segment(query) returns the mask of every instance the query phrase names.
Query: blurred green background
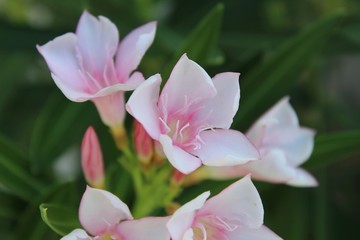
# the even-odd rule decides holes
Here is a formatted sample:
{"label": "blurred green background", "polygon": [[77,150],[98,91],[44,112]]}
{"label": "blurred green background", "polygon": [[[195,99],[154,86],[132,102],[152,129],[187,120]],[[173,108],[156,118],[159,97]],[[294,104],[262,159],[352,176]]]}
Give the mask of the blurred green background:
{"label": "blurred green background", "polygon": [[[244,131],[263,112],[284,95],[290,95],[291,102],[298,114],[302,125],[317,129],[315,152],[305,167],[314,173],[321,185],[314,189],[302,189],[256,182],[265,207],[265,224],[285,239],[293,240],[302,239],[326,240],[339,239],[357,239],[360,213],[360,80],[360,0],[225,0],[221,2],[213,0],[104,0],[100,1],[48,0],[0,0],[0,239],[60,239],[40,218],[39,203],[61,203],[72,211],[62,213],[71,220],[85,185],[79,166],[79,148],[83,134],[89,124],[94,125],[100,136],[107,168],[107,175],[110,189],[128,203],[133,198],[129,176],[113,161],[118,154],[108,131],[102,124],[92,103],[79,104],[68,101],[55,86],[43,59],[35,48],[35,44],[43,44],[61,34],[74,31],[82,11],[86,9],[95,15],[103,15],[111,19],[119,28],[121,37],[134,28],[150,20],[158,20],[158,31],[153,45],[142,61],[140,68],[146,76],[159,72],[165,77],[180,54],[185,51],[212,75],[220,72],[231,71],[241,72],[241,103],[233,127]],[[215,194],[230,182],[207,182],[187,189],[179,201],[185,202],[209,187]]]}

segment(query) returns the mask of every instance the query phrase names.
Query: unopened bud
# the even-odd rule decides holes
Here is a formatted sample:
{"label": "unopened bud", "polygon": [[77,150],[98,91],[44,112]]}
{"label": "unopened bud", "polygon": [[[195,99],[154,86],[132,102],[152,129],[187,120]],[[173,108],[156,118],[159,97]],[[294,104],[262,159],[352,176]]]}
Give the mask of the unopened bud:
{"label": "unopened bud", "polygon": [[101,148],[95,130],[90,126],[87,130],[85,134],[82,142],[81,151],[82,167],[84,175],[86,180],[89,185],[95,188],[104,188],[104,173],[103,158]]}
{"label": "unopened bud", "polygon": [[152,157],[154,152],[153,140],[152,139],[148,134],[144,128],[139,122],[135,120],[134,123],[134,144],[135,150],[139,159],[142,163],[146,164],[150,163]]}

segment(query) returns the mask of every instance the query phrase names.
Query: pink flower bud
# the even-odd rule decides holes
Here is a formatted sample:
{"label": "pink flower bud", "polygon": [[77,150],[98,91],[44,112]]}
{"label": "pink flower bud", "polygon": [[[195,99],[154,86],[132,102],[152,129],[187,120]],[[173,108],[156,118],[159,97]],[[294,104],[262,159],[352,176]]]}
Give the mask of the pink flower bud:
{"label": "pink flower bud", "polygon": [[136,152],[138,157],[141,162],[146,164],[149,163],[153,155],[153,141],[143,127],[139,122],[135,120],[134,123],[134,144]]}
{"label": "pink flower bud", "polygon": [[104,170],[102,153],[98,138],[95,131],[91,125],[87,130],[84,136],[82,143],[81,151],[82,165],[83,172],[87,182],[91,186],[97,188],[104,188]]}

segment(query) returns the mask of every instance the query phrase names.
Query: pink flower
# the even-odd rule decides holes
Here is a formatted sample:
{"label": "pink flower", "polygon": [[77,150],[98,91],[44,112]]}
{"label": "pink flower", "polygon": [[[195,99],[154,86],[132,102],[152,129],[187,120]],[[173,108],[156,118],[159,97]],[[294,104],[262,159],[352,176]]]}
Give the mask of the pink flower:
{"label": "pink flower", "polygon": [[[99,240],[103,239],[122,240],[147,240],[151,239],[162,240],[166,240],[170,239],[166,227],[166,223],[169,219],[165,217],[150,217],[134,220],[126,204],[111,193],[103,190],[87,187],[87,188],[82,198],[79,209],[79,221],[86,231],[80,229],[76,229],[61,239],[64,240]],[[149,236],[157,236],[153,238],[149,238]],[[90,237],[88,234],[92,235],[94,237]]]}
{"label": "pink flower", "polygon": [[207,172],[199,174],[209,175],[208,178],[223,179],[227,179],[242,176],[251,173],[253,179],[277,183],[285,183],[292,186],[307,187],[319,185],[314,177],[304,170],[298,167],[308,159],[313,149],[314,141],[314,131],[310,129],[299,126],[299,122],[296,113],[289,103],[289,98],[285,97],[258,119],[246,134],[259,150],[261,155],[261,160],[252,162],[233,168],[210,168],[201,170]]}
{"label": "pink flower", "polygon": [[176,211],[167,224],[168,229],[172,240],[227,240],[279,240],[280,238],[270,230],[263,225],[263,208],[260,197],[255,187],[252,183],[248,175],[242,179],[234,183],[217,195],[207,200],[210,194],[209,192],[205,192],[193,200],[184,205]]}
{"label": "pink flower", "polygon": [[124,91],[134,90],[144,79],[140,72],[133,72],[139,64],[143,56],[153,41],[156,29],[156,22],[151,22],[136,29],[131,32],[119,43],[119,35],[116,26],[108,19],[102,16],[97,18],[85,11],[82,15],[75,33],[67,33],[58,37],[42,46],[37,46],[39,51],[45,59],[51,72],[52,77],[57,85],[68,99],[77,102],[81,102],[89,100],[94,102],[104,123],[112,128],[122,124],[125,115],[124,104]]}
{"label": "pink flower", "polygon": [[229,129],[239,104],[240,91],[238,82],[239,74],[229,72],[218,74],[212,80],[200,66],[183,55],[174,68],[160,95],[161,78],[158,74],[151,77],[137,88],[130,98],[126,106],[129,113],[140,122],[151,137],[160,143],[166,156],[174,167],[184,174],[192,172],[202,164],[213,166],[230,166],[245,163],[259,158],[257,150],[242,133]]}
{"label": "pink flower", "polygon": [[101,149],[95,130],[90,126],[87,130],[85,134],[82,142],[81,151],[81,160],[83,172],[86,180],[90,186],[97,188],[104,188],[104,173],[103,158]]}

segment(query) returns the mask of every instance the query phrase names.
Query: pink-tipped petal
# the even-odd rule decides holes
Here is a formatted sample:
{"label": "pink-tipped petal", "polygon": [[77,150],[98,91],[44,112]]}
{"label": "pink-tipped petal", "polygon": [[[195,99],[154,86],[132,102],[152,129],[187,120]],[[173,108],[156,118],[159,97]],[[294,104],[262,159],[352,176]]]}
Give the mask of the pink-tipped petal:
{"label": "pink-tipped petal", "polygon": [[125,82],[129,85],[136,86],[131,90],[133,90],[137,87],[142,83],[145,81],[143,74],[141,72],[135,71],[135,72],[131,74],[130,78]]}
{"label": "pink-tipped petal", "polygon": [[304,128],[282,127],[280,126],[275,129],[273,129],[266,134],[264,138],[262,143],[263,147],[268,148],[278,148],[284,151],[286,154],[289,164],[293,166],[297,166],[301,164],[308,159],[312,152],[314,144],[314,131],[310,129]]}
{"label": "pink-tipped petal", "polygon": [[127,111],[136,119],[141,123],[148,133],[153,139],[158,140],[160,135],[159,116],[157,105],[159,95],[161,80],[160,74],[156,74],[148,79],[137,88],[130,97],[126,105]]}
{"label": "pink-tipped petal", "polygon": [[184,174],[188,174],[192,172],[201,166],[201,162],[200,159],[192,155],[180,148],[176,146],[174,146],[170,137],[166,135],[160,135],[159,141],[161,144],[163,148],[163,150],[166,156],[170,162],[176,169]]}
{"label": "pink-tipped petal", "polygon": [[76,30],[76,34],[78,38],[78,48],[81,54],[83,67],[95,78],[102,77],[104,73],[105,66],[110,58],[111,60],[116,52],[119,40],[119,34],[117,29],[115,25],[108,19],[104,17],[100,16],[97,18],[93,16],[86,11],[85,10],[80,19]]}
{"label": "pink-tipped petal", "polygon": [[205,204],[201,210],[199,210],[198,215],[213,215],[225,220],[229,223],[245,226],[251,228],[259,228],[263,223],[263,218],[264,212],[261,200],[259,195],[255,187],[251,181],[250,176],[247,176],[234,183],[225,189],[217,195],[209,199]]}
{"label": "pink-tipped petal", "polygon": [[193,154],[199,157],[204,165],[213,166],[232,166],[242,164],[252,160],[257,160],[260,158],[259,154],[257,150],[251,142],[243,134],[238,131],[225,129],[215,129],[201,132],[200,137],[204,143],[200,148],[192,151]]}
{"label": "pink-tipped petal", "polygon": [[119,78],[126,82],[132,72],[132,71],[136,69],[145,53],[153,42],[155,35],[157,22],[151,22],[137,28],[128,34],[121,42],[116,57],[116,70],[117,68]]}
{"label": "pink-tipped petal", "polygon": [[212,98],[216,95],[216,89],[212,81],[212,80],[202,67],[190,59],[189,60],[185,53],[179,60],[173,69],[170,76],[163,89],[161,95],[160,100],[166,107],[169,111],[176,110],[183,107],[187,104],[197,102],[203,99],[207,99]]}
{"label": "pink-tipped petal", "polygon": [[60,240],[91,240],[92,238],[88,236],[88,234],[82,229],[76,229],[74,230],[67,235],[61,238]]}
{"label": "pink-tipped petal", "polygon": [[[199,116],[203,115],[205,117],[207,116],[206,120],[208,124],[214,127],[227,129],[231,126],[234,116],[238,109],[239,105],[240,95],[239,79],[240,73],[226,72],[218,74],[213,78],[213,82],[216,89],[217,93],[215,97],[208,100],[204,103]],[[211,113],[209,116],[209,112]]]}
{"label": "pink-tipped petal", "polygon": [[117,197],[111,193],[106,191],[87,187],[87,188],[82,198],[79,209],[79,219],[81,224],[85,230],[94,236],[100,235],[105,232],[112,228],[122,220],[128,220],[133,218],[126,204],[124,203]]}
{"label": "pink-tipped petal", "polygon": [[56,84],[64,94],[68,98],[73,101],[84,101],[90,98],[92,96],[85,91],[87,86],[85,81],[80,71],[80,67],[78,63],[78,58],[76,52],[76,44],[77,40],[75,35],[72,33],[68,33],[58,37],[42,46],[37,46],[38,50],[44,58],[49,68],[52,73],[52,76]]}
{"label": "pink-tipped petal", "polygon": [[120,237],[121,235],[121,240],[170,240],[170,236],[168,231],[166,227],[169,217],[146,217],[138,220],[134,220],[124,221],[119,224],[117,228],[117,232]]}
{"label": "pink-tipped petal", "polygon": [[175,212],[168,222],[167,224],[167,228],[170,234],[170,235],[173,240],[182,240],[185,234],[192,225],[194,221],[196,215],[196,211],[200,209],[204,206],[205,202],[210,195],[209,191],[203,193],[194,199],[189,202],[185,204]]}
{"label": "pink-tipped petal", "polygon": [[235,230],[236,231],[228,232],[227,237],[231,240],[282,240],[282,238],[277,235],[265,226],[263,225],[259,228],[250,228],[240,227]]}
{"label": "pink-tipped petal", "polygon": [[112,94],[103,96],[104,97],[99,97],[92,99],[92,100],[96,106],[97,109],[104,124],[105,124],[110,127],[116,127],[122,124],[125,116],[125,112],[124,93],[123,91],[119,91]]}
{"label": "pink-tipped petal", "polygon": [[295,176],[286,183],[288,185],[296,187],[317,187],[318,185],[318,183],[316,179],[310,174],[306,171],[300,168],[297,168],[296,171]]}
{"label": "pink-tipped petal", "polygon": [[103,160],[101,148],[95,131],[92,127],[88,127],[83,139],[81,149],[81,156],[82,162],[81,160],[83,172],[88,183],[93,187],[102,188],[104,185],[104,173]]}

